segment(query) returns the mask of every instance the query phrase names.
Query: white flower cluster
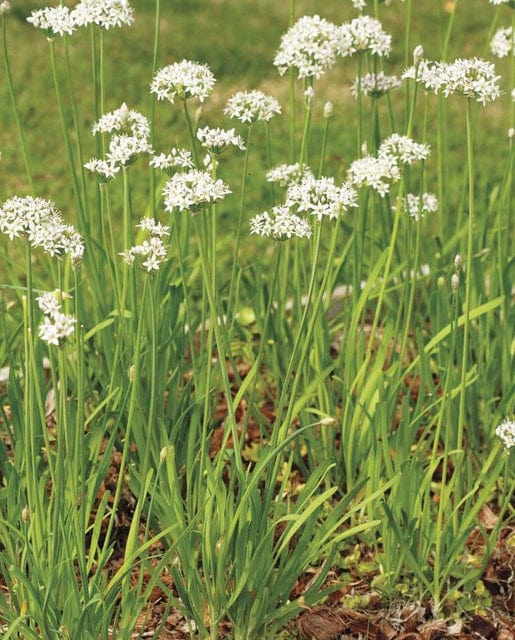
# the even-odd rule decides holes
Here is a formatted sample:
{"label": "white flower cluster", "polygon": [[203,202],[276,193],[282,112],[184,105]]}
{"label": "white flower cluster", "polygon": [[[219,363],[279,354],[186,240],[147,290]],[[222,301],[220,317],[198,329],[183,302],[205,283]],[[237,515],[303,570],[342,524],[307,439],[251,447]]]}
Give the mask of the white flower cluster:
{"label": "white flower cluster", "polygon": [[250,233],[273,239],[279,241],[293,238],[294,237],[307,238],[311,237],[312,233],[311,227],[307,221],[291,212],[289,206],[277,206],[272,208],[272,214],[266,211],[253,217],[250,222]]}
{"label": "white flower cluster", "polygon": [[281,114],[281,107],[277,99],[258,90],[245,92],[239,91],[228,99],[224,112],[229,117],[239,120],[243,123],[253,124],[258,121],[263,121],[267,122],[276,114]]}
{"label": "white flower cluster", "polygon": [[305,213],[314,216],[319,223],[324,219],[336,219],[341,212],[357,206],[357,193],[347,182],[338,188],[333,177],[324,177],[316,179],[310,169],[296,165],[281,165],[273,170],[282,184],[288,186],[284,205],[273,207],[271,214],[266,211],[252,218],[250,224],[250,233],[279,240],[286,240],[294,237],[307,238],[311,237],[312,230],[308,220],[296,214]]}
{"label": "white flower cluster", "polygon": [[336,62],[341,36],[339,27],[317,15],[312,16],[303,16],[282,36],[280,45],[273,62],[282,76],[290,67],[297,70],[299,78],[313,77],[318,78]]}
{"label": "white flower cluster", "polygon": [[30,196],[22,197],[16,196],[4,202],[0,209],[0,231],[8,236],[10,240],[25,234],[32,247],[40,247],[47,253],[52,256],[70,255],[73,264],[78,263],[83,256],[84,248],[82,238],[72,225],[64,223],[60,212],[52,201]]}
{"label": "white flower cluster", "polygon": [[369,155],[351,162],[348,172],[348,179],[356,187],[368,186],[375,190],[382,197],[389,193],[390,183],[400,180],[400,171],[396,158],[389,156],[378,157]]}
{"label": "white flower cluster", "polygon": [[496,435],[502,440],[505,448],[508,449],[515,446],[515,421],[507,419],[505,419],[495,430]]}
{"label": "white flower cluster", "polygon": [[501,58],[508,56],[508,55],[515,56],[515,34],[512,27],[508,27],[506,28],[501,28],[497,30],[492,39],[490,46],[491,53],[495,56]]}
{"label": "white flower cluster", "polygon": [[130,135],[116,135],[111,138],[106,156],[106,161],[116,167],[120,167],[128,165],[135,161],[139,155],[153,152],[152,148],[146,138],[142,138],[138,136]]}
{"label": "white flower cluster", "polygon": [[169,154],[162,153],[158,155],[153,155],[148,163],[152,168],[163,170],[169,175],[173,175],[176,170],[187,169],[192,169],[194,166],[191,153],[189,150],[181,148],[172,148]]}
{"label": "white flower cluster", "polygon": [[214,180],[208,172],[195,169],[187,172],[177,173],[169,179],[163,188],[165,210],[169,212],[176,208],[180,211],[188,210],[194,215],[210,204],[222,199],[231,192],[227,185],[220,179]]}
{"label": "white flower cluster", "polygon": [[183,100],[194,97],[197,97],[201,103],[208,97],[216,81],[216,79],[207,65],[187,60],[183,60],[180,62],[171,64],[157,71],[151,84],[151,93],[156,94],[158,100],[167,100],[173,104],[176,98]]}
{"label": "white flower cluster", "polygon": [[85,26],[94,24],[107,30],[113,27],[120,27],[124,25],[131,25],[134,21],[134,12],[127,0],[81,0],[72,11],[72,15],[75,21],[78,26]]}
{"label": "white flower cluster", "polygon": [[500,76],[495,74],[495,65],[479,58],[472,59],[457,59],[452,63],[440,65],[442,76],[439,89],[447,96],[451,94],[455,94],[462,95],[468,98],[472,98],[484,105],[487,102],[497,99],[500,95],[500,91],[499,84]]}
{"label": "white flower cluster", "polygon": [[430,154],[430,149],[429,145],[422,143],[418,143],[407,136],[394,133],[384,140],[381,144],[378,150],[378,157],[392,157],[402,164],[411,164],[417,161],[421,161],[427,159]]}
{"label": "white flower cluster", "polygon": [[489,0],[490,4],[497,5],[505,4],[509,4],[511,7],[515,8],[515,0]]}
{"label": "white flower cluster", "polygon": [[437,211],[439,204],[436,195],[429,193],[424,193],[419,195],[409,193],[404,200],[404,208],[406,212],[413,220],[418,221],[422,219],[426,213],[432,213]]}
{"label": "white flower cluster", "polygon": [[120,108],[103,115],[92,127],[93,133],[108,133],[113,134],[109,142],[108,149],[105,159],[92,159],[83,166],[89,170],[99,175],[101,179],[105,181],[115,176],[121,168],[134,162],[140,155],[154,152],[148,141],[150,133],[150,125],[147,118],[138,112],[130,109],[123,103]]}
{"label": "white flower cluster", "polygon": [[157,222],[151,218],[143,218],[137,226],[145,232],[148,237],[141,244],[134,246],[120,254],[128,265],[133,265],[137,259],[141,262],[141,266],[148,272],[157,271],[167,258],[167,250],[163,242],[162,238],[169,235],[169,227]]}
{"label": "white flower cluster", "polygon": [[[119,27],[132,24],[134,20],[134,12],[127,0],[81,0],[71,11],[69,7],[62,5],[34,10],[26,20],[35,27],[46,31],[49,38],[58,35],[62,36],[66,33],[70,35],[79,27],[94,24],[107,30],[113,27]],[[4,1],[0,7],[0,12],[3,5],[10,5]]]}
{"label": "white flower cluster", "polygon": [[368,15],[362,15],[347,23],[342,24],[340,31],[339,54],[344,57],[350,56],[357,52],[369,51],[373,54],[381,57],[389,55],[391,48],[391,36],[384,31],[379,20]]}
{"label": "white flower cluster", "polygon": [[62,313],[61,308],[64,295],[59,289],[53,292],[48,292],[43,294],[37,298],[39,306],[45,317],[39,327],[38,332],[41,339],[51,345],[60,346],[74,333],[75,327],[75,317]]}
{"label": "white flower cluster", "polygon": [[53,7],[47,7],[40,9],[34,10],[26,20],[35,27],[39,28],[46,32],[49,38],[56,35],[63,36],[66,32],[69,36],[73,33],[77,26],[69,8],[63,5]]}
{"label": "white flower cluster", "polygon": [[2,2],[0,2],[0,16],[3,16],[8,14],[11,8],[11,6],[9,0],[2,0]]}
{"label": "white flower cluster", "polygon": [[452,94],[462,95],[467,98],[473,99],[483,104],[497,99],[500,95],[499,81],[501,77],[495,74],[495,65],[479,58],[457,59],[453,63],[441,62],[430,62],[422,59],[416,67],[411,67],[403,73],[403,78],[417,79],[427,90],[431,90],[437,93],[443,93],[446,97]]}
{"label": "white flower cluster", "polygon": [[235,146],[241,150],[245,150],[245,145],[242,138],[236,134],[234,129],[227,130],[219,128],[206,127],[197,129],[197,138],[200,142],[202,146],[208,149],[209,153],[213,155],[218,155],[230,146]]}
{"label": "white flower cluster", "polygon": [[269,170],[266,174],[267,181],[278,184],[283,187],[287,187],[293,184],[298,184],[305,178],[314,178],[314,174],[308,165],[297,163],[292,164],[281,164]]}
{"label": "white flower cluster", "polygon": [[391,183],[399,180],[401,176],[400,165],[412,163],[419,160],[424,160],[430,155],[430,147],[425,144],[417,143],[410,138],[399,134],[392,134],[381,143],[376,156],[366,156],[351,163],[348,172],[348,180],[357,187],[368,186],[377,191],[380,196],[384,197],[389,191]]}
{"label": "white flower cluster", "polygon": [[127,134],[138,137],[147,138],[150,134],[150,125],[148,119],[137,111],[129,109],[125,101],[119,108],[102,116],[92,127],[92,133],[112,133]]}
{"label": "white flower cluster", "polygon": [[401,85],[401,81],[396,75],[388,76],[382,71],[375,73],[366,73],[360,80],[357,77],[351,88],[351,92],[353,96],[357,97],[359,89],[363,95],[378,98],[382,96],[392,89],[399,87]]}
{"label": "white flower cluster", "polygon": [[344,183],[340,188],[336,185],[333,177],[322,177],[318,180],[312,176],[307,176],[299,183],[289,185],[286,196],[286,207],[294,207],[300,212],[305,212],[315,216],[319,222],[326,218],[330,220],[338,217],[341,212],[357,206],[357,193],[351,185]]}
{"label": "white flower cluster", "polygon": [[388,56],[391,49],[391,36],[384,31],[381,24],[377,19],[367,15],[362,15],[352,21],[338,26],[317,15],[301,17],[282,37],[279,49],[274,59],[274,64],[282,75],[290,68],[297,69],[299,79],[311,77],[319,78],[324,72],[335,64],[338,56],[346,57],[362,51],[370,51],[373,55]]}

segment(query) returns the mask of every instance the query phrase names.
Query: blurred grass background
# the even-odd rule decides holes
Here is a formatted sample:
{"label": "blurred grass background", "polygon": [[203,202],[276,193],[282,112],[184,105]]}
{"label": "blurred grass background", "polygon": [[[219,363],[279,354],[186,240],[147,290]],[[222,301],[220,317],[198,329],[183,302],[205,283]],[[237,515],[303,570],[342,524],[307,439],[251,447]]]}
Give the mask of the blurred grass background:
{"label": "blurred grass background", "polygon": [[[286,0],[162,0],[158,68],[184,58],[206,62],[219,80],[212,95],[205,104],[201,118],[202,126],[236,126],[221,113],[227,98],[236,91],[259,88],[279,98],[285,113],[288,108],[288,80],[279,76],[273,64],[274,54],[289,23],[290,2]],[[34,0],[16,0],[7,23],[8,46],[18,101],[26,130],[38,195],[53,199],[71,222],[74,218],[72,190],[60,128],[49,59],[49,47],[44,34],[25,21],[32,10],[46,5]],[[105,34],[106,60],[106,110],[113,110],[124,101],[131,107],[149,115],[155,4],[154,0],[133,0],[137,20],[131,28],[113,29]],[[357,72],[355,59],[342,60],[315,85],[317,93],[316,109],[320,112],[328,98],[335,103],[335,115],[328,148],[327,174],[342,177],[355,155],[356,106],[349,87]],[[508,148],[499,149],[499,140],[505,140],[509,122],[509,95],[478,112],[477,201],[486,206],[492,186],[500,180],[504,162],[491,162]],[[29,193],[2,63],[0,73],[0,199]],[[448,58],[488,56],[488,33],[497,10],[485,0],[458,1],[455,25]],[[94,141],[89,132],[93,119],[90,40],[88,30],[80,30],[69,40],[75,83],[74,90],[84,131],[85,161],[94,154]],[[429,59],[439,59],[452,1],[436,0],[429,2],[414,2],[409,50],[421,43]],[[457,99],[446,102],[449,113],[448,142],[458,180],[448,185],[457,207],[463,191],[463,172],[465,164],[463,101]],[[404,3],[393,0],[390,6],[381,5],[381,19],[385,29],[393,35],[393,52],[383,65],[386,74],[400,74],[405,67],[404,34],[406,20]],[[265,133],[261,130],[254,136],[248,195],[248,216],[269,207],[265,179]],[[156,108],[156,151],[167,151],[172,145],[188,144],[180,107],[159,103]],[[338,24],[357,15],[349,0],[297,0],[296,16],[317,13]],[[272,121],[273,163],[289,162],[287,143],[287,115]],[[240,179],[242,157],[232,152],[224,158],[220,173],[236,192]],[[144,209],[148,200],[148,180],[142,177],[133,187],[134,210]],[[397,131],[403,132],[405,113],[403,91],[392,94]],[[434,104],[428,121],[428,142],[436,149],[436,112]],[[497,59],[498,72],[504,74],[503,89],[509,94],[509,61]],[[390,133],[384,100],[380,105],[381,120],[385,135]],[[321,136],[322,118],[314,117],[313,140]],[[507,26],[510,9],[501,8],[499,25]],[[57,51],[62,72],[64,68],[63,44],[57,38]],[[414,137],[420,136],[422,131],[415,129]]]}

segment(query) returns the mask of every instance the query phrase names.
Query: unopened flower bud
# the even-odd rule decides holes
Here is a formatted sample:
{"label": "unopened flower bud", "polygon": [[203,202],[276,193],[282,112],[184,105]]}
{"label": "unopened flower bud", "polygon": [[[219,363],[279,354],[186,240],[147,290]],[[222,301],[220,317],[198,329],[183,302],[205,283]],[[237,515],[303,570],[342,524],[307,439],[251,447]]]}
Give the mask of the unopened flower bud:
{"label": "unopened flower bud", "polygon": [[327,101],[324,106],[323,114],[324,118],[328,118],[332,116],[333,112],[333,104],[331,101]]}
{"label": "unopened flower bud", "polygon": [[368,154],[368,146],[366,141],[364,141],[361,146],[361,152],[363,156],[367,156]]}
{"label": "unopened flower bud", "polygon": [[309,107],[312,105],[314,98],[314,91],[313,87],[310,86],[305,90],[304,95],[306,103],[306,106]]}
{"label": "unopened flower bud", "polygon": [[508,131],[508,137],[510,140],[515,137],[515,128],[510,128]]}
{"label": "unopened flower bud", "polygon": [[417,45],[413,51],[413,57],[414,65],[417,66],[424,56],[424,50],[422,46],[423,45]]}
{"label": "unopened flower bud", "polygon": [[22,519],[24,522],[28,522],[30,518],[30,512],[27,506],[25,506],[22,511],[21,514]]}
{"label": "unopened flower bud", "polygon": [[322,418],[321,419],[319,423],[322,426],[332,426],[337,423],[336,422],[336,418],[330,416],[326,416]]}
{"label": "unopened flower bud", "polygon": [[437,285],[439,289],[443,289],[445,286],[445,279],[443,276],[439,276],[437,280]]}
{"label": "unopened flower bud", "polygon": [[454,265],[456,272],[460,272],[462,269],[462,264],[463,266],[462,259],[462,258],[460,254],[457,254],[454,259]]}
{"label": "unopened flower bud", "polygon": [[168,453],[168,446],[165,446],[161,449],[159,458],[161,464],[165,461]]}
{"label": "unopened flower bud", "polygon": [[132,382],[135,380],[136,374],[136,369],[135,365],[131,365],[128,372],[128,377],[130,382]]}
{"label": "unopened flower bud", "polygon": [[460,279],[458,275],[457,274],[453,274],[451,277],[451,287],[454,292],[458,290],[460,283]]}

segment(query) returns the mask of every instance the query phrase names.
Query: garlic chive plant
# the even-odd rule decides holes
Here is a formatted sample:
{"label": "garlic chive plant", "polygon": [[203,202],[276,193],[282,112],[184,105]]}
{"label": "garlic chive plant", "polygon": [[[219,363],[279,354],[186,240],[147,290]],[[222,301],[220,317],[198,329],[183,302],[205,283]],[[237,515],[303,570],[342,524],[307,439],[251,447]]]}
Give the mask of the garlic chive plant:
{"label": "garlic chive plant", "polygon": [[[251,2],[227,3],[220,26],[215,3],[206,3],[191,35],[196,9],[140,2],[136,12],[130,0],[79,0],[31,10],[0,0],[4,56],[0,87],[10,99],[1,101],[0,271],[0,628],[5,637],[96,640],[165,637],[173,625],[191,637],[247,639],[296,636],[292,625],[335,590],[344,595],[356,573],[384,603],[428,600],[434,620],[499,606],[503,595],[489,592],[490,559],[499,540],[508,540],[514,520],[513,236],[514,0],[468,0],[435,7],[410,0],[330,0],[314,15],[300,15],[295,0],[260,11]],[[33,94],[21,76],[30,37],[30,62],[41,53]],[[219,34],[238,21],[233,41],[222,48]],[[250,59],[244,39],[259,24]]]}

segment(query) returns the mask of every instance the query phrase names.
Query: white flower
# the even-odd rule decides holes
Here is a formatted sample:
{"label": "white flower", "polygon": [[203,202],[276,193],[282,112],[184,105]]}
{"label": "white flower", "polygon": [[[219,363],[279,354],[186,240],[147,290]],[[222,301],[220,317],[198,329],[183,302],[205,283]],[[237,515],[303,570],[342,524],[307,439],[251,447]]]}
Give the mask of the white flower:
{"label": "white flower", "polygon": [[379,20],[368,15],[362,15],[348,23],[342,24],[340,28],[339,54],[344,57],[352,55],[357,52],[369,50],[371,54],[379,56],[388,56],[391,49],[391,36],[384,31]]}
{"label": "white flower", "polygon": [[72,225],[64,224],[59,216],[54,219],[44,221],[42,224],[34,226],[28,233],[28,240],[33,247],[40,247],[51,256],[60,256],[64,254],[69,254],[74,264],[78,263],[82,259],[84,251],[84,246],[82,238]]}
{"label": "white flower", "polygon": [[75,7],[72,12],[73,19],[78,26],[86,26],[92,24],[96,25],[107,30],[113,27],[120,27],[123,25],[131,25],[134,21],[134,12],[127,0],[81,0]]}
{"label": "white flower", "polygon": [[319,222],[325,218],[336,219],[342,211],[346,211],[349,208],[357,206],[357,193],[349,184],[345,183],[340,187],[336,185],[333,177],[323,177],[319,179],[312,177],[305,177],[300,184],[291,184],[287,190],[286,207],[295,207],[301,212],[306,212],[315,216]]}
{"label": "white flower", "polygon": [[496,435],[502,440],[505,448],[509,449],[515,445],[515,421],[506,418],[495,430]]}
{"label": "white flower", "polygon": [[512,27],[498,29],[492,39],[490,46],[491,53],[497,57],[502,58],[509,55],[515,56],[515,39],[514,32]]}
{"label": "white flower", "polygon": [[421,143],[417,143],[407,136],[401,135],[394,133],[383,141],[380,146],[377,154],[379,158],[384,157],[393,157],[402,164],[411,164],[418,160],[426,160],[430,153],[430,149],[429,145]]}
{"label": "white flower", "polygon": [[113,134],[109,142],[108,149],[105,159],[92,159],[84,165],[87,169],[97,173],[105,182],[116,175],[122,166],[126,166],[134,162],[139,155],[154,152],[147,140],[150,133],[150,125],[148,119],[137,111],[129,109],[124,102],[120,108],[103,115],[92,127],[93,134],[102,133]]}
{"label": "white flower", "polygon": [[290,165],[284,164],[279,165],[269,170],[266,174],[267,181],[272,182],[277,182],[281,187],[286,187],[292,184],[300,183],[304,178],[311,177],[315,178],[312,171],[306,164],[300,165],[298,162]]}
{"label": "white flower", "polygon": [[3,16],[8,14],[11,8],[11,6],[9,0],[3,0],[0,4],[0,16]]}
{"label": "white flower", "polygon": [[61,5],[54,7],[48,7],[32,11],[31,15],[26,20],[35,27],[46,31],[49,37],[57,35],[63,36],[66,32],[70,36],[77,27],[68,7]]}
{"label": "white flower", "polygon": [[379,73],[368,73],[361,78],[361,82],[357,77],[351,88],[352,94],[357,98],[359,87],[361,88],[361,93],[364,95],[376,98],[380,97],[392,89],[401,86],[401,80],[396,76],[387,76],[381,70]]}
{"label": "white flower", "polygon": [[39,337],[44,341],[51,345],[58,346],[62,345],[74,332],[75,328],[75,317],[57,311],[50,316],[45,317],[39,327]]}
{"label": "white flower", "polygon": [[245,146],[242,138],[236,134],[234,129],[227,130],[219,128],[212,128],[208,126],[197,130],[197,139],[200,141],[201,145],[209,150],[210,154],[218,155],[231,145],[238,147],[241,150],[245,150]]}
{"label": "white flower", "polygon": [[379,196],[384,197],[389,191],[391,182],[397,182],[400,178],[400,172],[398,164],[395,158],[391,156],[384,156],[380,157],[370,156],[366,156],[353,162],[348,171],[348,177],[351,183],[358,187],[365,186],[369,186],[378,192]]}
{"label": "white flower", "polygon": [[158,155],[153,155],[149,162],[149,165],[154,168],[163,170],[171,175],[178,169],[192,169],[194,166],[191,153],[189,150],[180,148],[172,148],[170,154],[162,153]]}
{"label": "white flower", "polygon": [[116,165],[115,162],[98,159],[93,158],[88,162],[84,164],[84,167],[90,171],[96,173],[100,176],[101,180],[105,182],[112,178],[116,176],[120,170],[120,165]]}
{"label": "white flower", "polygon": [[495,68],[493,64],[479,58],[457,59],[452,63],[440,62],[432,63],[422,60],[417,67],[411,67],[404,72],[403,77],[415,79],[424,85],[426,89],[432,90],[436,93],[442,92],[446,97],[452,94],[461,95],[467,98],[474,99],[484,105],[486,102],[496,100],[500,95],[499,81],[501,77],[495,74]]}
{"label": "white flower", "polygon": [[167,250],[162,239],[165,236],[169,235],[169,227],[158,222],[151,218],[143,217],[136,226],[144,231],[147,237],[141,244],[134,246],[120,254],[128,265],[133,265],[137,259],[143,268],[148,272],[157,271],[167,258]]}
{"label": "white flower", "polygon": [[247,123],[251,124],[257,121],[263,121],[267,122],[276,114],[281,114],[281,107],[277,99],[257,90],[246,92],[238,92],[228,99],[224,112],[227,115],[231,118],[238,119],[243,123]]}
{"label": "white flower", "polygon": [[216,81],[214,76],[207,65],[187,60],[169,65],[159,70],[155,75],[151,85],[151,93],[155,93],[158,100],[167,100],[173,104],[176,97],[180,99],[185,100],[189,98],[196,97],[202,102],[208,97]]}
{"label": "white flower", "polygon": [[169,227],[158,222],[153,219],[154,218],[145,217],[140,220],[140,222],[137,227],[142,229],[147,232],[152,236],[161,237],[169,235]]}
{"label": "white flower", "polygon": [[508,4],[514,8],[515,8],[515,0],[489,0],[490,4],[495,5]]}
{"label": "white flower", "polygon": [[147,272],[158,270],[161,264],[166,261],[167,255],[167,250],[162,240],[158,237],[151,237],[150,239],[144,240],[141,244],[133,246],[128,250],[121,253],[124,260],[128,265],[132,266],[135,262],[136,258],[140,258],[141,266],[145,268]]}
{"label": "white flower", "polygon": [[61,307],[61,297],[62,292],[60,290],[56,290],[52,292],[46,292],[41,295],[36,299],[38,303],[40,310],[46,315],[52,315],[56,312],[60,311]]}
{"label": "white flower", "polygon": [[107,162],[116,166],[125,166],[134,162],[139,155],[153,152],[152,148],[145,138],[141,138],[137,136],[123,135],[114,135],[110,141],[106,158]]}
{"label": "white flower", "polygon": [[137,111],[129,109],[125,102],[119,108],[103,115],[100,118],[92,127],[93,134],[102,133],[115,133],[131,135],[137,137],[144,138],[148,138],[150,134],[150,124],[148,118]]}
{"label": "white flower", "polygon": [[288,206],[277,206],[273,208],[271,215],[266,211],[253,217],[250,222],[250,233],[279,240],[291,239],[293,237],[308,238],[312,236],[312,231],[308,222],[302,218],[292,213]]}
{"label": "white flower", "polygon": [[444,76],[444,80],[441,85],[441,91],[447,96],[451,94],[455,94],[462,95],[468,98],[472,98],[484,105],[488,101],[492,101],[496,99],[500,96],[500,91],[499,84],[500,76],[495,74],[495,66],[491,63],[478,58],[471,59],[457,59],[452,63],[440,65]]}
{"label": "white flower", "polygon": [[57,255],[69,254],[74,264],[83,257],[84,247],[81,236],[72,225],[65,224],[62,219],[62,215],[53,202],[39,198],[35,198],[30,196],[22,197],[15,196],[5,202],[0,209],[0,231],[8,236],[10,240],[25,234],[29,242],[34,247],[40,247],[52,256]]}
{"label": "white flower", "polygon": [[177,207],[180,211],[189,210],[194,214],[203,209],[209,204],[223,199],[227,194],[231,193],[227,185],[220,179],[214,180],[208,172],[197,170],[192,170],[188,172],[178,173],[168,180],[163,189],[165,210],[170,212]]}
{"label": "white flower", "polygon": [[433,194],[429,193],[425,193],[418,195],[409,193],[404,200],[404,209],[409,216],[416,221],[421,220],[424,216],[425,213],[432,213],[437,211],[439,206],[437,197]]}
{"label": "white flower", "polygon": [[333,66],[336,61],[340,38],[340,32],[337,26],[318,15],[312,16],[303,16],[282,36],[280,46],[274,58],[274,64],[282,76],[290,68],[296,69],[299,78],[313,77],[318,78],[329,68]]}
{"label": "white flower", "polygon": [[410,66],[402,73],[401,78],[404,79],[412,79],[423,85],[427,91],[433,91],[437,93],[443,81],[443,77],[440,73],[439,64],[434,62],[419,58],[415,65]]}
{"label": "white flower", "polygon": [[38,330],[40,338],[49,344],[57,346],[62,345],[66,339],[74,333],[75,327],[75,318],[61,312],[62,299],[70,296],[59,290],[44,293],[36,299],[45,316]]}

